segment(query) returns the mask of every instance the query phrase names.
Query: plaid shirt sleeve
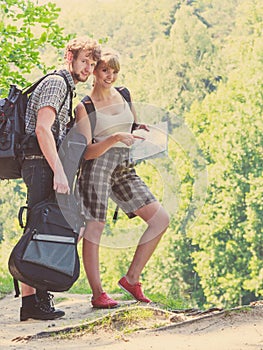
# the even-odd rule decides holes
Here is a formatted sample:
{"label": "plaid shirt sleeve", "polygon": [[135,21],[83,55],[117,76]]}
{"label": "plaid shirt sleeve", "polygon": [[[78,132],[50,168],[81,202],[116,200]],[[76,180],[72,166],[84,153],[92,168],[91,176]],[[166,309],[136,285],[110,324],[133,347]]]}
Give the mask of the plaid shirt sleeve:
{"label": "plaid shirt sleeve", "polygon": [[63,78],[59,76],[54,76],[54,77],[47,79],[44,81],[42,86],[41,87],[41,93],[39,97],[39,100],[36,112],[40,109],[44,107],[51,107],[55,109],[55,110],[57,114],[62,104],[67,92],[67,87],[65,82]]}
{"label": "plaid shirt sleeve", "polygon": [[[52,75],[43,80],[35,89],[30,97],[27,107],[26,115],[25,120],[25,128],[27,135],[35,131],[36,124],[37,114],[40,109],[44,107],[50,107],[54,108],[59,119],[59,123],[60,127],[59,136],[60,139],[64,137],[66,132],[66,124],[68,121],[68,110],[70,101],[69,94],[63,106],[62,105],[63,102],[67,93],[67,86],[63,78],[59,76]],[[57,126],[53,124],[52,129],[55,133],[57,130]],[[60,110],[61,105],[62,109]],[[60,113],[58,114],[59,109]]]}

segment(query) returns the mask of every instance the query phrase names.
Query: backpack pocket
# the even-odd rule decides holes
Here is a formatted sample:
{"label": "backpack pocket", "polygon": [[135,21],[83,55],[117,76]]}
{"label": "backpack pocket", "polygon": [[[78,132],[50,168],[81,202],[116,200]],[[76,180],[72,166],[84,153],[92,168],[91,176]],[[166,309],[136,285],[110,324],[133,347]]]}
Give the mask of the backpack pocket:
{"label": "backpack pocket", "polygon": [[37,233],[35,233],[26,248],[22,257],[22,261],[33,263],[65,274],[65,275],[72,276],[74,275],[77,252],[76,242],[74,237],[59,236]]}

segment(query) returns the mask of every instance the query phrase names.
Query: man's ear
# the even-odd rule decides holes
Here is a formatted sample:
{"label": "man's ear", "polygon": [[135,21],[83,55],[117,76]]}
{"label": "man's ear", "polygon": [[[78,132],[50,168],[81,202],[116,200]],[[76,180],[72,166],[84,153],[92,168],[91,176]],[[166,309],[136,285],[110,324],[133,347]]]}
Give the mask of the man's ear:
{"label": "man's ear", "polygon": [[73,59],[73,53],[70,51],[68,51],[66,55],[66,60],[70,63],[72,63]]}

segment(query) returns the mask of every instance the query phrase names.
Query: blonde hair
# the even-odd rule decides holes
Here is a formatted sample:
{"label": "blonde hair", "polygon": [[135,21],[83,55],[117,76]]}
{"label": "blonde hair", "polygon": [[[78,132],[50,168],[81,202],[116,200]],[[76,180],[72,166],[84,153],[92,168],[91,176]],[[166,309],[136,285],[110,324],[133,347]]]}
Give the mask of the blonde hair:
{"label": "blonde hair", "polygon": [[73,39],[67,44],[64,57],[66,58],[68,52],[72,52],[74,60],[75,59],[79,58],[78,57],[79,52],[83,50],[87,52],[89,57],[95,61],[99,61],[101,57],[101,46],[96,39],[88,38],[81,37],[79,38],[75,38]]}
{"label": "blonde hair", "polygon": [[104,63],[109,67],[117,72],[121,71],[120,70],[120,58],[119,53],[110,48],[105,48],[107,49],[103,49],[101,53],[101,57],[96,66],[95,69],[96,70],[101,63]]}

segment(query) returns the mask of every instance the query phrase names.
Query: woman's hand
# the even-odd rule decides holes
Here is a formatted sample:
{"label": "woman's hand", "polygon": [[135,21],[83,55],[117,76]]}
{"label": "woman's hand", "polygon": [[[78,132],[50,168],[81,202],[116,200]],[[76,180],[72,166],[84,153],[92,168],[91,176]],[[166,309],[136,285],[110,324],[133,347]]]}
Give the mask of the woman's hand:
{"label": "woman's hand", "polygon": [[121,142],[125,144],[126,146],[130,146],[133,145],[136,139],[144,140],[146,139],[140,136],[137,136],[130,133],[122,132],[118,132],[120,133],[116,133],[115,135],[117,142]]}

